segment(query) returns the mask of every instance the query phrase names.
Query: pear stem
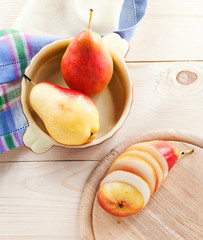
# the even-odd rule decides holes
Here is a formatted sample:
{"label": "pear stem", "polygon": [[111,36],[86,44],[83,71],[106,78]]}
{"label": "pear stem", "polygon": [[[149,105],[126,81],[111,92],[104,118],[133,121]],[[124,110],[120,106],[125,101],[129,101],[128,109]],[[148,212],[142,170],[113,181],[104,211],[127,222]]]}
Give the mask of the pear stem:
{"label": "pear stem", "polygon": [[195,151],[193,150],[195,149],[191,149],[185,152],[180,152],[180,155],[190,154]]}
{"label": "pear stem", "polygon": [[93,13],[93,9],[90,9],[90,13],[89,22],[88,29],[92,28],[91,27],[91,22]]}
{"label": "pear stem", "polygon": [[29,81],[35,86],[36,85],[28,76],[24,74],[23,77],[24,77]]}

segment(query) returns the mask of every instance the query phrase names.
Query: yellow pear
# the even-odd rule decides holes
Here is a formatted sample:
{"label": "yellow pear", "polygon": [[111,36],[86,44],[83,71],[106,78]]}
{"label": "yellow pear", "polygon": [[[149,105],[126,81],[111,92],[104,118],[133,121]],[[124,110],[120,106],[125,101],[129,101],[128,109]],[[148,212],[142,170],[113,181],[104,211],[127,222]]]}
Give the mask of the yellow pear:
{"label": "yellow pear", "polygon": [[81,145],[89,142],[93,140],[96,136],[99,130],[100,125],[99,120],[99,113],[97,107],[93,101],[90,97],[82,93],[75,90],[60,87],[50,83],[46,82],[41,82],[33,87],[30,96],[30,101],[31,105],[34,110],[42,120],[48,132],[52,138],[56,141],[61,144],[68,145]]}

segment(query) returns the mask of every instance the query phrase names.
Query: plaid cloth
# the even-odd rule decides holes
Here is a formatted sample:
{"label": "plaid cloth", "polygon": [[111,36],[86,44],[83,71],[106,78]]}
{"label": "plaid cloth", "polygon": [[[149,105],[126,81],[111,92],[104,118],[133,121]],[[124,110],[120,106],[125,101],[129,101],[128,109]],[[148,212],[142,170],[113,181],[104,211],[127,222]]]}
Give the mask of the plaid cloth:
{"label": "plaid cloth", "polygon": [[[22,77],[27,66],[32,58],[41,48],[55,40],[59,39],[59,37],[53,36],[37,35],[25,33],[11,29],[0,30],[0,153],[4,152],[19,146],[23,145],[22,138],[24,132],[28,124],[22,110],[20,99],[20,85]],[[147,5],[147,0],[125,0],[121,11],[119,23],[119,30],[117,32],[122,37],[128,40],[130,40],[134,33],[138,23],[142,18],[144,16]]]}
{"label": "plaid cloth", "polygon": [[20,102],[20,85],[21,79],[16,80],[10,83],[1,84],[0,87],[0,142],[0,153],[7,151],[11,149],[22,145],[22,136],[26,127],[27,127],[27,122],[22,112],[22,110]]}
{"label": "plaid cloth", "polygon": [[0,153],[4,152],[19,146],[23,145],[22,141],[22,137],[25,130],[28,124],[22,110],[20,99],[20,85],[23,74],[32,57],[38,52],[41,48],[50,43],[58,38],[51,36],[40,36],[24,33],[15,30],[9,29],[4,30],[0,31]]}

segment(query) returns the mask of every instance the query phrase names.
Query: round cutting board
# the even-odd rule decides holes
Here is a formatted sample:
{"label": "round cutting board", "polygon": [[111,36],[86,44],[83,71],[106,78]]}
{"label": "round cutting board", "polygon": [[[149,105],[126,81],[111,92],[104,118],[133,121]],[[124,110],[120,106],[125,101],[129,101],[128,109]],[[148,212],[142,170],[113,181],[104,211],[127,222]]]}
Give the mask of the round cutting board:
{"label": "round cutting board", "polygon": [[[172,130],[165,130],[158,132],[152,132],[142,136],[138,136],[114,148],[97,166],[90,176],[85,186],[82,196],[80,206],[80,230],[82,239],[89,240],[133,240],[137,239],[142,240],[177,239],[181,240],[190,239],[203,239],[203,149],[203,138],[189,133]],[[193,148],[194,152],[189,155],[181,156],[164,181],[158,191],[153,194],[145,208],[136,214],[123,218],[113,216],[102,209],[99,204],[96,196],[99,184],[107,172],[114,159],[123,152],[126,148],[135,143],[154,140],[171,140],[182,152]]]}

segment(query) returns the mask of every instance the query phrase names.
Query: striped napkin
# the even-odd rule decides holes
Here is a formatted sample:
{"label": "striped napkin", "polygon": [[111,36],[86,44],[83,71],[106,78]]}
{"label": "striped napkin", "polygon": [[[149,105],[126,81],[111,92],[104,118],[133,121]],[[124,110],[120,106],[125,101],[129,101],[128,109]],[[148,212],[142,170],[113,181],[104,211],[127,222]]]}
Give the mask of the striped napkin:
{"label": "striped napkin", "polygon": [[[54,18],[58,21],[63,23],[64,17],[68,17],[64,9],[64,15],[60,20],[60,14],[56,16],[52,13],[57,12],[57,7],[61,8],[60,1],[54,0],[54,6],[50,5],[50,0],[43,1],[43,11],[50,10],[46,12],[46,19],[42,13],[41,4],[37,3],[42,0],[28,0],[27,4],[17,19],[14,25],[16,29],[21,29],[21,31],[12,29],[8,29],[0,30],[0,153],[4,152],[17,147],[23,145],[22,138],[24,132],[27,127],[27,121],[22,111],[20,99],[20,85],[25,69],[30,62],[32,58],[41,48],[55,40],[64,37],[61,33],[65,31],[57,32],[57,29],[61,30],[61,25],[59,26],[52,27],[52,33],[53,35],[40,29],[41,25],[45,29],[55,23]],[[130,40],[134,33],[138,22],[141,20],[145,13],[147,0],[123,0],[118,1],[123,4],[119,9],[121,10],[119,18],[118,29],[114,31],[121,35],[125,39]],[[102,4],[119,4],[116,0],[110,2],[107,0],[103,0]],[[113,9],[109,7],[110,14],[106,20],[109,22],[105,26],[110,23],[109,17],[112,13]],[[88,0],[89,3],[96,3],[96,0]],[[98,0],[96,4],[101,4],[102,2]],[[29,31],[36,34],[25,33]],[[77,0],[77,2],[82,3],[82,0]],[[69,0],[66,0],[66,4],[68,4]],[[41,20],[37,22],[37,20],[41,17]],[[50,24],[50,19],[52,20],[52,24]],[[102,11],[106,11],[105,7]],[[63,34],[67,35],[67,31]],[[98,5],[97,6],[98,10],[100,9]],[[38,23],[37,26],[34,24]]]}
{"label": "striped napkin", "polygon": [[14,148],[22,145],[22,136],[26,127],[27,127],[27,122],[22,112],[22,110],[19,97],[20,95],[20,85],[21,79],[19,79],[12,82],[3,84],[0,85],[0,127],[1,125],[0,132],[0,153],[7,151]]}
{"label": "striped napkin", "polygon": [[59,38],[51,36],[42,36],[23,33],[19,31],[10,29],[0,30],[0,153],[4,152],[17,147],[23,145],[22,141],[22,137],[25,130],[27,126],[27,122],[22,110],[20,99],[20,85],[24,71],[27,66],[32,58],[41,48],[55,40]]}

